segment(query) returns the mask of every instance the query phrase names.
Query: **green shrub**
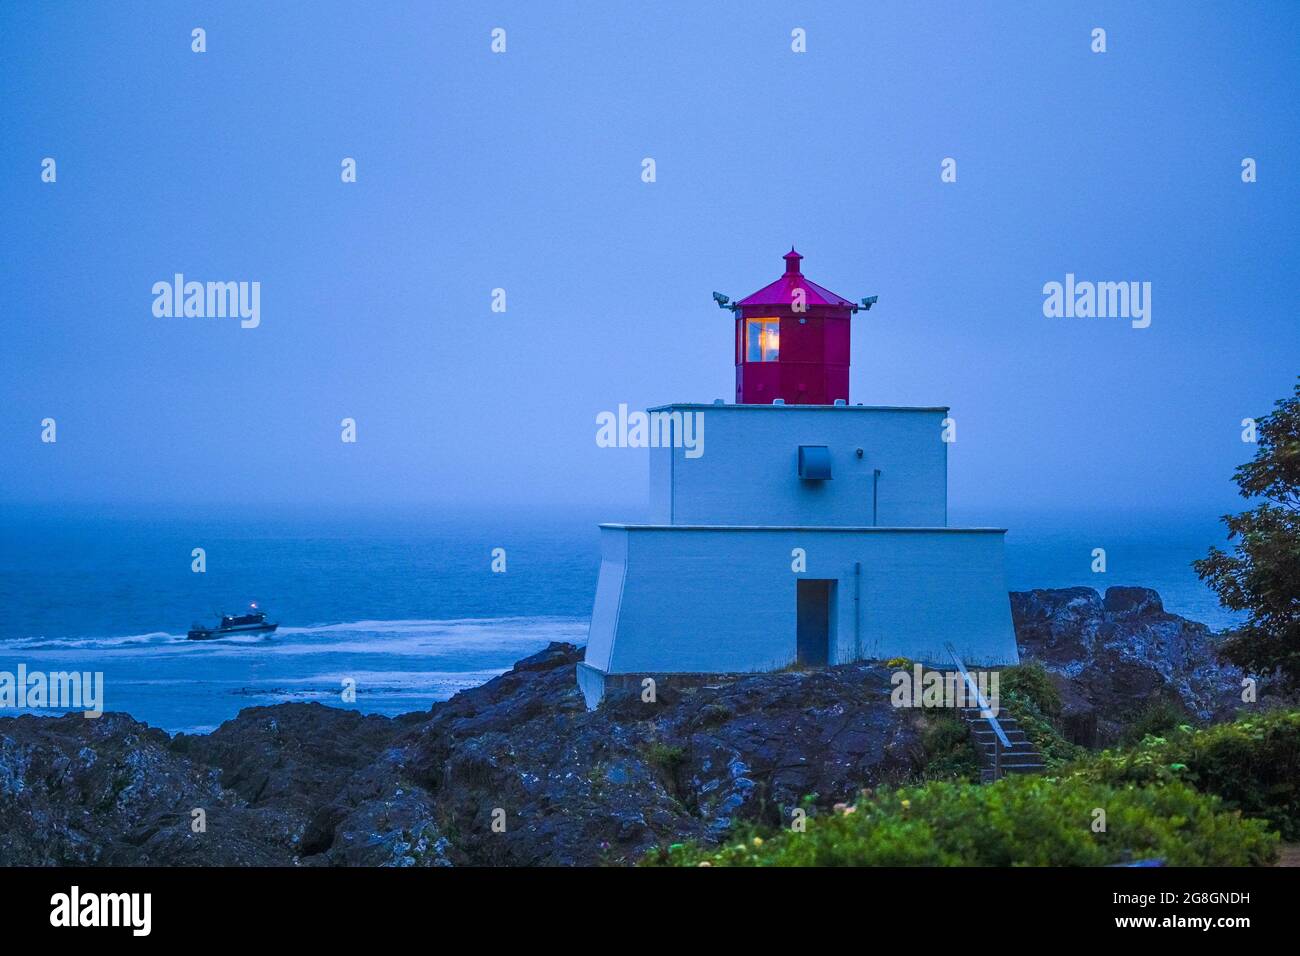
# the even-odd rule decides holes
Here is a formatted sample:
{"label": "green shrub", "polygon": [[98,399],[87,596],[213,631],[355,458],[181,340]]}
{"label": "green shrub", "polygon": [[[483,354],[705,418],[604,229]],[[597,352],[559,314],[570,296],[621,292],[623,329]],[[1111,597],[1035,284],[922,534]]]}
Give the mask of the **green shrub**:
{"label": "green shrub", "polygon": [[1220,797],[1226,807],[1268,821],[1288,841],[1300,840],[1300,711],[1276,710],[1201,729],[1182,726],[1165,737],[1148,736],[1138,746],[1124,750],[1109,750],[1069,769],[1072,776],[1106,784],[1147,786],[1179,781],[1188,783],[1200,791]]}
{"label": "green shrub", "polygon": [[[646,865],[690,866],[709,865],[743,866],[1054,865],[1102,865],[1156,857],[1172,865],[1261,865],[1276,859],[1277,838],[1261,823],[1224,810],[1218,800],[1177,782],[1149,788],[1113,786],[1080,778],[1056,780],[1033,776],[1015,776],[991,785],[937,782],[864,796],[852,809],[808,818],[805,831],[781,830],[764,835],[752,830],[737,834],[716,848],[684,843],[652,851],[642,862]],[[1093,833],[1094,809],[1106,810],[1106,831]]]}
{"label": "green shrub", "polygon": [[649,746],[646,756],[649,763],[673,776],[686,761],[686,754],[683,747],[655,741]]}
{"label": "green shrub", "polygon": [[1067,740],[1054,722],[1043,713],[1034,699],[1019,689],[1000,691],[999,707],[1014,717],[1025,734],[1042,756],[1047,770],[1053,771],[1081,758],[1088,753],[1086,749]]}
{"label": "green shrub", "polygon": [[1126,725],[1120,739],[1121,746],[1135,746],[1149,736],[1165,736],[1181,727],[1190,723],[1190,717],[1185,708],[1174,702],[1161,699],[1148,704]]}
{"label": "green shrub", "polygon": [[980,762],[978,754],[971,739],[969,726],[951,713],[927,710],[923,714],[924,725],[921,732],[921,742],[925,757],[925,764],[920,776],[925,780],[957,780],[978,781]]}
{"label": "green shrub", "polygon": [[1050,720],[1056,720],[1060,716],[1062,709],[1062,700],[1048,670],[1038,660],[1003,669],[1000,673],[999,680],[1000,695],[1013,692],[1032,701],[1040,712]]}

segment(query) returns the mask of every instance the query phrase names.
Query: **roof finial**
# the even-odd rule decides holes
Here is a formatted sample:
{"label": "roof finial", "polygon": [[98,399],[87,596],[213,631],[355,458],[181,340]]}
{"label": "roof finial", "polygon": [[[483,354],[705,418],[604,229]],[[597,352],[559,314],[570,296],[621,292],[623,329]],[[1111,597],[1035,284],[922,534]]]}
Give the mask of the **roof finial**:
{"label": "roof finial", "polygon": [[792,244],[791,251],[783,256],[786,263],[786,275],[801,275],[800,261],[804,258],[795,250]]}

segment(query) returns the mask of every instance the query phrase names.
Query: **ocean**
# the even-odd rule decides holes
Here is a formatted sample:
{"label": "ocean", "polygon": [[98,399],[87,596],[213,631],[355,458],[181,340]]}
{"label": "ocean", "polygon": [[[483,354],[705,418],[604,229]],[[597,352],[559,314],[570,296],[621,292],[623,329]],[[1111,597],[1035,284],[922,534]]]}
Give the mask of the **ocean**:
{"label": "ocean", "polygon": [[[512,515],[437,515],[420,512],[365,514],[341,507],[337,512],[278,511],[215,516],[123,510],[88,514],[17,509],[0,520],[0,672],[103,672],[106,710],[121,711],[169,732],[208,732],[246,707],[289,701],[315,701],[389,716],[421,709],[487,680],[552,641],[584,642],[599,563],[598,516],[570,513]],[[1007,527],[1008,588],[1141,585],[1160,590],[1168,609],[1221,630],[1240,618],[1221,609],[1188,564],[1224,539],[1215,515],[1009,515],[1003,512],[996,524]],[[241,611],[253,600],[281,625],[275,633],[198,642],[185,640],[192,622],[212,626],[218,613]],[[1094,547],[1106,548],[1107,572],[1092,572]],[[953,514],[950,523],[990,524],[978,515]],[[194,548],[204,549],[205,572],[192,571]],[[492,571],[496,548],[504,549],[505,573]],[[355,682],[355,701],[344,700],[347,681]]]}

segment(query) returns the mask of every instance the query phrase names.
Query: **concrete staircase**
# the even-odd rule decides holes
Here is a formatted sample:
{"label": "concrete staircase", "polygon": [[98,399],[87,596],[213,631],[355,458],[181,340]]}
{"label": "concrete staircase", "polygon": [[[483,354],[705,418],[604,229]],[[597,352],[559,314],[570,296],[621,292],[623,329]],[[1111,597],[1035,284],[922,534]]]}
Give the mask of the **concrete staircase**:
{"label": "concrete staircase", "polygon": [[961,719],[969,725],[972,741],[980,756],[981,764],[980,779],[982,783],[991,782],[1008,773],[1036,773],[1045,769],[1042,756],[1020,727],[1016,719],[1005,711],[999,712],[996,719],[1007,739],[1009,747],[1002,744],[990,720],[981,716],[980,709],[971,707],[960,710]]}

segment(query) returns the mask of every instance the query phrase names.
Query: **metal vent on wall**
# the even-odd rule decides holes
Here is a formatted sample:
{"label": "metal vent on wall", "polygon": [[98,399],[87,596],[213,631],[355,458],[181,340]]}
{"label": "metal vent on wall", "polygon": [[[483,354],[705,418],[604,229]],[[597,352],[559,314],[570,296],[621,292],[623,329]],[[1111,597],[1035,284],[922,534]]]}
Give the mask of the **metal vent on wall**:
{"label": "metal vent on wall", "polygon": [[805,480],[828,480],[832,479],[830,454],[828,446],[802,445],[798,447],[798,477]]}

